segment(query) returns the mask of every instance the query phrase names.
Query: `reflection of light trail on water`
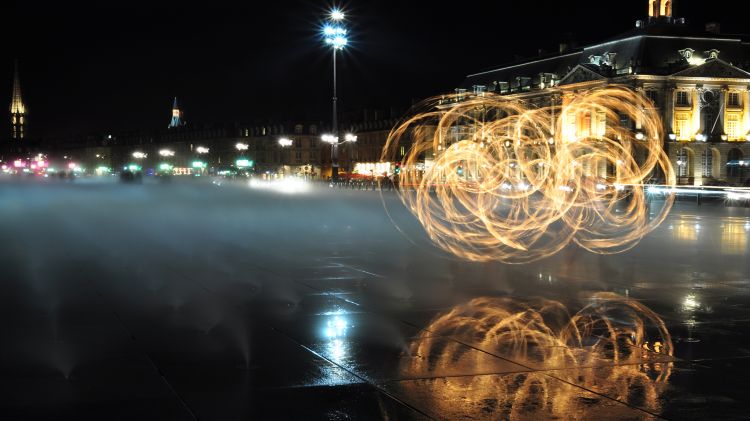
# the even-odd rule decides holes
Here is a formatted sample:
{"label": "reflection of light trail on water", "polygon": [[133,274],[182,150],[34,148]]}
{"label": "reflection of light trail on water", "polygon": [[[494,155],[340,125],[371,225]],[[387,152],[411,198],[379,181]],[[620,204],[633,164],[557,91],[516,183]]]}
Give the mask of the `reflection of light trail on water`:
{"label": "reflection of light trail on water", "polygon": [[[668,193],[657,209],[648,209],[643,183],[658,174],[669,188],[675,186],[675,174],[662,145],[664,132],[660,118],[648,99],[626,88],[614,87],[579,94],[562,106],[537,107],[530,104],[490,94],[444,105],[436,99],[424,101],[415,116],[405,120],[391,132],[382,155],[384,161],[401,160],[400,196],[405,205],[416,215],[433,241],[442,248],[461,258],[477,261],[529,262],[554,254],[571,242],[595,253],[616,253],[629,249],[662,222],[672,205],[674,196]],[[637,122],[640,128],[634,135],[629,122]],[[432,164],[421,162],[435,154]],[[607,179],[596,175],[609,172]]]}
{"label": "reflection of light trail on water", "polygon": [[[406,377],[421,377],[459,363],[471,364],[474,357],[478,373],[484,360],[478,352],[467,352],[467,345],[535,370],[551,370],[519,373],[448,378],[443,381],[431,384],[434,390],[420,396],[431,396],[438,413],[450,413],[457,398],[478,408],[491,400],[495,407],[507,412],[502,419],[534,419],[538,417],[562,419],[590,418],[595,407],[580,396],[588,394],[584,389],[608,396],[655,414],[660,412],[660,395],[671,374],[673,348],[670,335],[660,317],[639,302],[610,293],[598,293],[591,298],[589,304],[572,316],[560,302],[541,300],[523,303],[507,298],[477,298],[435,318],[411,345],[412,359],[404,366],[402,374]],[[419,388],[430,387],[421,382]]]}

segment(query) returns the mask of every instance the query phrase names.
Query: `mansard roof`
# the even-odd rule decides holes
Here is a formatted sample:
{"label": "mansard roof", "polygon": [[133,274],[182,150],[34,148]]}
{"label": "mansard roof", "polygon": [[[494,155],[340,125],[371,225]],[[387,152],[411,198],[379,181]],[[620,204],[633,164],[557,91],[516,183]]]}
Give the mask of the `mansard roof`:
{"label": "mansard roof", "polygon": [[750,73],[738,68],[723,60],[719,59],[707,60],[704,64],[703,64],[680,71],[672,75],[674,77],[691,77],[714,78],[749,79],[750,79]]}
{"label": "mansard roof", "polygon": [[[743,69],[750,69],[750,43],[743,41],[741,36],[719,34],[695,30],[683,24],[661,22],[644,25],[599,43],[586,46],[566,53],[536,57],[467,76],[461,87],[469,89],[474,85],[484,85],[491,91],[496,82],[506,82],[512,84],[519,78],[539,78],[540,73],[553,73],[559,81],[579,66],[606,77],[631,74],[666,76],[697,68],[695,64],[711,57],[711,50],[724,62],[735,68],[734,72],[725,72],[727,78],[737,77],[747,79]],[[704,69],[719,70],[716,64],[712,64]],[[686,59],[692,55],[691,60]]]}

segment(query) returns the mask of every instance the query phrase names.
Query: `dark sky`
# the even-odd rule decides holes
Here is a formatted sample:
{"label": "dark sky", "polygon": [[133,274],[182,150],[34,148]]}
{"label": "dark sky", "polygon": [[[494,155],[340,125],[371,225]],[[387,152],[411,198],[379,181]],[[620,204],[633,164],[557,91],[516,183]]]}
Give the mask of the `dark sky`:
{"label": "dark sky", "polygon": [[[24,99],[30,111],[30,135],[37,138],[75,133],[163,127],[168,124],[172,96],[178,96],[189,121],[198,123],[266,120],[329,119],[331,88],[331,55],[320,40],[319,29],[330,3],[308,0],[224,1],[90,1],[49,3],[29,0],[1,5],[0,105],[7,110],[11,94],[13,58],[20,58]],[[631,29],[636,19],[646,16],[646,0],[509,1],[493,0],[431,1],[353,0],[342,4],[349,20],[352,44],[339,59],[340,109],[409,105],[412,98],[423,98],[453,89],[465,75],[511,60],[516,56],[534,55],[539,47],[554,51],[560,38],[569,31],[581,45]],[[731,11],[738,3],[730,0],[677,0],[674,13],[700,25],[709,20],[721,21],[724,29],[734,32],[749,32],[739,25],[741,13]],[[1,119],[0,133],[8,133],[8,119]]]}

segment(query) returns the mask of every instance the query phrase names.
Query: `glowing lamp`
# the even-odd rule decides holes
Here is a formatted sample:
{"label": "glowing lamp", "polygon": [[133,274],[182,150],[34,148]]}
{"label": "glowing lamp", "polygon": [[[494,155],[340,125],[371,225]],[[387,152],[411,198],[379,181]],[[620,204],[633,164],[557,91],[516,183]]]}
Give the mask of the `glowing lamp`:
{"label": "glowing lamp", "polygon": [[195,168],[201,169],[206,168],[207,164],[205,162],[199,161],[193,161],[192,163],[192,167]]}
{"label": "glowing lamp", "polygon": [[637,132],[635,136],[636,139],[639,140],[643,140],[644,138],[644,134],[641,132]]}
{"label": "glowing lamp", "polygon": [[25,161],[21,160],[15,160],[14,163],[14,167],[17,168],[24,168],[25,166]]}
{"label": "glowing lamp", "polygon": [[75,169],[77,168],[77,164],[73,162],[71,162],[68,164],[68,168],[71,169]]}
{"label": "glowing lamp", "polygon": [[674,133],[670,133],[668,136],[670,140],[675,141],[677,139],[677,135]]}
{"label": "glowing lamp", "polygon": [[695,137],[695,140],[698,141],[705,141],[705,135],[701,134],[697,134]]}
{"label": "glowing lamp", "polygon": [[725,134],[721,135],[722,142],[723,141],[727,141],[728,139],[728,135]]}
{"label": "glowing lamp", "polygon": [[159,165],[159,169],[162,171],[168,171],[172,169],[173,168],[172,165],[171,165],[167,163],[163,163]]}
{"label": "glowing lamp", "polygon": [[288,147],[292,145],[294,141],[288,138],[280,138],[278,141],[279,145],[282,147]]}
{"label": "glowing lamp", "polygon": [[248,144],[241,143],[237,143],[235,146],[236,149],[240,151],[243,151],[248,150],[249,146]]}
{"label": "glowing lamp", "polygon": [[196,148],[196,152],[199,154],[205,154],[209,153],[209,148],[203,147],[204,146],[199,146],[197,147]]}
{"label": "glowing lamp", "polygon": [[338,142],[338,137],[330,134],[325,134],[321,136],[321,139],[325,142],[330,144],[334,144]]}
{"label": "glowing lamp", "polygon": [[175,152],[171,150],[167,149],[163,149],[159,151],[159,155],[165,157],[171,157],[175,155]]}
{"label": "glowing lamp", "polygon": [[147,154],[143,152],[137,151],[132,153],[132,157],[136,159],[143,159],[147,157]]}
{"label": "glowing lamp", "polygon": [[339,9],[333,9],[331,12],[330,16],[331,20],[335,21],[339,21],[343,20],[345,16],[343,12]]}
{"label": "glowing lamp", "polygon": [[350,133],[345,135],[345,141],[348,142],[356,142],[357,140],[357,136]]}

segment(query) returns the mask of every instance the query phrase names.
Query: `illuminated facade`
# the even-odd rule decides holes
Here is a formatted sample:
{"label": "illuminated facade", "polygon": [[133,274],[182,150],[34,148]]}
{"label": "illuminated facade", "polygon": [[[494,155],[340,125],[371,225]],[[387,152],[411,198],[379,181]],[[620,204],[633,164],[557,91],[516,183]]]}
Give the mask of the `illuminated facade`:
{"label": "illuminated facade", "polygon": [[183,114],[178,105],[177,99],[175,96],[173,103],[172,111],[172,115],[170,123],[168,127],[169,129],[180,127],[186,123],[183,120]]}
{"label": "illuminated facade", "polygon": [[12,99],[10,108],[11,120],[11,139],[16,140],[20,140],[26,138],[26,127],[27,123],[26,118],[26,108],[22,100],[20,81],[18,66],[18,62],[16,60],[14,71],[14,77],[12,95]]}
{"label": "illuminated facade", "polygon": [[[668,0],[648,0],[648,19],[637,23],[634,29],[611,39],[573,50],[562,44],[559,53],[540,56],[492,70],[469,75],[456,93],[468,96],[492,92],[544,106],[565,104],[579,92],[610,85],[625,85],[637,90],[650,99],[662,117],[665,127],[665,147],[676,170],[679,184],[709,185],[719,180],[740,183],[750,176],[750,42],[739,36],[721,34],[717,24],[707,24],[705,30],[693,30],[685,21],[672,16],[673,2]],[[562,115],[564,136],[588,136],[605,131],[607,121],[603,116],[591,115],[568,121]],[[640,128],[638,121],[630,121],[630,125],[636,133]],[[607,177],[606,169],[601,169],[599,176]]]}

